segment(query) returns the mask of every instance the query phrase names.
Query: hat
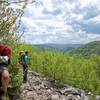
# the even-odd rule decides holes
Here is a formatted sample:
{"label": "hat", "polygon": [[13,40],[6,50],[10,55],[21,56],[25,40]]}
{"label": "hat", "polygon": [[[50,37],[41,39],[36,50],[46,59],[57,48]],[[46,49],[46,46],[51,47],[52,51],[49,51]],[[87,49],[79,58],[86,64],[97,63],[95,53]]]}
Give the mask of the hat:
{"label": "hat", "polygon": [[24,54],[24,51],[20,51],[19,54],[20,55]]}

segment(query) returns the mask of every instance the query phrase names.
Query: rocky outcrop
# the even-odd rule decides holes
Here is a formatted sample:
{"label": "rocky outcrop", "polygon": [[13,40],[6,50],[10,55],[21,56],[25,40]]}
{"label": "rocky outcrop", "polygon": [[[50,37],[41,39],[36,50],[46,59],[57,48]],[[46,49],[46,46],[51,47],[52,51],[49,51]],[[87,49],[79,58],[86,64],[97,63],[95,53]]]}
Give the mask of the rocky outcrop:
{"label": "rocky outcrop", "polygon": [[[54,79],[46,77],[45,75],[31,71],[28,71],[28,79],[27,83],[24,83],[21,87],[20,93],[19,97],[16,98],[15,96],[14,100],[89,100],[89,96],[92,94],[90,92],[86,92],[80,89],[71,87],[72,86],[66,85],[58,84],[57,81],[54,80]],[[100,100],[100,99],[98,96],[97,98],[99,98],[98,100]]]}

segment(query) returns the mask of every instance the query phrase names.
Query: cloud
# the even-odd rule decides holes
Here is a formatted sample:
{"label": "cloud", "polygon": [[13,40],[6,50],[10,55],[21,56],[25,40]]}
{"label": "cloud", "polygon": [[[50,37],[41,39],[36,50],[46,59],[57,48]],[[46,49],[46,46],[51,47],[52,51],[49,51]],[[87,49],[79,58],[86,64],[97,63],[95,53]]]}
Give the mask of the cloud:
{"label": "cloud", "polygon": [[22,24],[24,28],[25,26],[26,32],[23,37],[24,40],[30,43],[82,43],[91,41],[96,40],[100,40],[100,12],[100,4],[99,0],[60,0],[36,0],[36,3],[32,5],[33,4],[29,4],[25,10],[25,13],[23,17],[22,18]]}
{"label": "cloud", "polygon": [[[100,10],[99,9],[99,8],[93,5],[91,5],[89,6],[84,8],[84,12],[85,10],[84,15],[84,19],[88,19],[93,18],[99,15]],[[92,11],[92,12],[91,13],[91,11]]]}

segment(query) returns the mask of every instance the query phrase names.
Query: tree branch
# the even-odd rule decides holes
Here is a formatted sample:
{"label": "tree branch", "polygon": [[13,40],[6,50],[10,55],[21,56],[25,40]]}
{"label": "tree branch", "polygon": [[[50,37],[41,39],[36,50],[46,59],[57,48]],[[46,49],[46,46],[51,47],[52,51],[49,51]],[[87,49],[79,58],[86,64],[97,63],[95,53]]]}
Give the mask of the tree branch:
{"label": "tree branch", "polygon": [[[10,2],[4,1],[0,1],[0,3],[7,3],[8,5],[13,4],[17,4],[24,3],[28,0],[22,0],[24,1],[15,2],[17,1]],[[36,1],[34,0],[30,2],[32,2],[32,3]]]}

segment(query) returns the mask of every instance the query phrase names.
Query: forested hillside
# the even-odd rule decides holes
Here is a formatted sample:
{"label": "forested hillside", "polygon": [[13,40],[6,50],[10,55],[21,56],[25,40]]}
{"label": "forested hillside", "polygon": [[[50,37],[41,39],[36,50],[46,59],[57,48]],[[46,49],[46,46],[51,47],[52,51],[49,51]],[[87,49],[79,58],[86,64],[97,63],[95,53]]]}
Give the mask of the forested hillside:
{"label": "forested hillside", "polygon": [[93,41],[95,42],[91,42],[87,44],[81,46],[81,47],[70,52],[70,54],[81,55],[87,57],[88,57],[92,54],[95,54],[100,55],[100,41]]}

